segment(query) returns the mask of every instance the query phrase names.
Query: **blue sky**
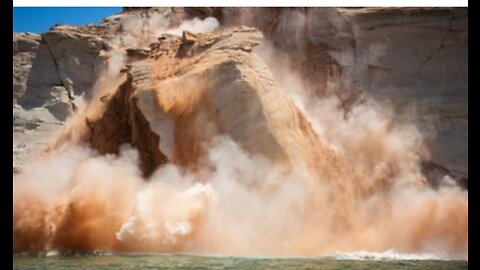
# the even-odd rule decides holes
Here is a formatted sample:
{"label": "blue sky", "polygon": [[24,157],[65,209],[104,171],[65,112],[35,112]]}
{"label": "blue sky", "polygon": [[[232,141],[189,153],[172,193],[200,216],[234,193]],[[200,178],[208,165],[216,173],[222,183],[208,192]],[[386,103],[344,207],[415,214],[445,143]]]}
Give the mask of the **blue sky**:
{"label": "blue sky", "polygon": [[97,24],[105,17],[112,15],[121,11],[122,7],[13,7],[13,32],[27,32],[42,33],[46,31],[54,25],[58,23],[63,24],[81,25],[88,24]]}

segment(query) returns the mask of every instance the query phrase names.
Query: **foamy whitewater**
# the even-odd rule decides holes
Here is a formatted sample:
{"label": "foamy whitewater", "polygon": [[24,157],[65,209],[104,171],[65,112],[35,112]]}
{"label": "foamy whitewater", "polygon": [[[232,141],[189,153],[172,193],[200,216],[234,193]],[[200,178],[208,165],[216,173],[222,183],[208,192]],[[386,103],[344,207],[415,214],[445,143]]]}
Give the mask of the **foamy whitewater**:
{"label": "foamy whitewater", "polygon": [[[343,181],[316,181],[298,167],[286,172],[261,155],[249,153],[230,137],[218,133],[209,144],[202,145],[207,153],[200,163],[206,165],[199,170],[191,171],[171,163],[161,166],[147,179],[143,179],[139,164],[139,152],[125,144],[118,155],[100,155],[88,145],[73,142],[63,144],[31,161],[14,180],[14,249],[20,251],[98,250],[120,252],[126,251],[179,252],[213,254],[300,256],[332,256],[343,259],[415,259],[468,258],[468,192],[451,183],[434,190],[426,184],[419,165],[422,156],[426,154],[421,134],[413,124],[396,124],[388,109],[371,100],[354,107],[346,119],[335,97],[313,99],[304,95],[299,77],[285,65],[272,66],[274,49],[266,47],[258,52],[271,68],[280,85],[309,121],[322,144],[342,158],[342,166],[327,168]],[[151,31],[138,38],[138,22],[129,22],[123,35],[116,41],[117,54],[110,55],[108,69],[98,85],[114,84],[125,58],[124,47],[144,47],[161,32],[176,34],[188,29],[197,33],[214,30],[220,24],[213,18],[190,20],[173,29],[167,29],[161,18],[151,18]],[[86,101],[65,127],[75,129],[76,122],[86,110],[93,110]],[[331,164],[313,161],[322,170]]]}

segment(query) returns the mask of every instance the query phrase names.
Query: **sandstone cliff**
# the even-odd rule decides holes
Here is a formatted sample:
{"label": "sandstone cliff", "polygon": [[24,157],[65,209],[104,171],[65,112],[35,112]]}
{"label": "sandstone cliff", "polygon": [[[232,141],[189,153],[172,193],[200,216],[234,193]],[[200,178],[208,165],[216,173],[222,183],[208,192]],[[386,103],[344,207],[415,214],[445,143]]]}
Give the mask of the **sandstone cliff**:
{"label": "sandstone cliff", "polygon": [[[359,98],[359,91],[389,104],[397,110],[399,118],[416,121],[422,129],[428,143],[431,154],[429,158],[432,162],[444,167],[458,178],[464,181],[468,176],[468,10],[460,8],[401,8],[397,9],[381,8],[296,8],[290,9],[258,8],[248,9],[229,8],[221,10],[223,23],[229,25],[244,24],[256,27],[272,40],[274,46],[285,53],[285,57],[291,59],[291,64],[307,82],[306,88],[315,95],[334,92],[348,104]],[[204,13],[215,15],[213,11],[205,9]]]}
{"label": "sandstone cliff", "polygon": [[[468,191],[456,184],[466,185],[468,177],[466,149],[468,127],[466,69],[466,9],[375,9],[291,8],[279,9],[221,8],[133,8],[104,19],[99,25],[74,26],[57,25],[42,35],[14,33],[14,157],[16,174],[14,194],[14,251],[81,250],[195,252],[241,254],[319,255],[338,251],[394,249],[403,252],[438,252],[462,258],[468,255]],[[447,71],[446,65],[454,66],[455,72]]]}
{"label": "sandstone cliff", "polygon": [[[372,96],[383,102],[388,102],[398,111],[398,119],[418,122],[427,140],[430,152],[426,159],[427,168],[441,168],[459,179],[468,179],[468,70],[467,66],[468,46],[468,11],[464,9],[412,9],[282,8],[156,8],[152,9],[126,9],[123,13],[106,18],[100,25],[79,27],[58,25],[42,35],[14,33],[14,149],[15,169],[20,168],[25,157],[43,147],[51,134],[56,133],[78,104],[79,97],[90,98],[91,90],[100,70],[105,66],[108,52],[120,44],[126,49],[148,49],[149,37],[160,34],[141,32],[177,26],[186,18],[214,16],[219,20],[221,27],[247,24],[260,30],[269,42],[260,46],[272,46],[278,54],[273,61],[267,57],[263,59],[269,66],[276,81],[282,82],[283,70],[270,62],[283,62],[302,77],[304,94],[313,96],[336,95],[342,100],[347,111],[350,104],[362,100],[362,95]],[[175,137],[165,127],[175,125],[167,122],[157,129],[164,154],[171,159]],[[148,73],[147,64],[134,64],[131,71],[135,74]],[[134,26],[141,28],[134,43],[128,33]],[[235,121],[243,124],[248,122],[239,118],[223,128],[227,131],[236,127]],[[181,55],[191,52],[190,45],[182,45]],[[262,143],[245,142],[245,146],[255,149]],[[265,151],[279,152],[275,147],[265,144]],[[247,140],[238,131],[232,133],[241,141]],[[162,115],[155,115],[153,121],[162,122]],[[141,55],[141,51],[130,50],[130,54]],[[250,129],[256,129],[255,125],[244,129],[243,135]],[[178,83],[180,78],[163,83]],[[139,94],[141,108],[144,94]],[[145,116],[149,117],[148,109],[143,109]],[[184,160],[179,153],[175,159]],[[144,22],[138,25],[135,19]],[[232,111],[227,114],[239,114]]]}

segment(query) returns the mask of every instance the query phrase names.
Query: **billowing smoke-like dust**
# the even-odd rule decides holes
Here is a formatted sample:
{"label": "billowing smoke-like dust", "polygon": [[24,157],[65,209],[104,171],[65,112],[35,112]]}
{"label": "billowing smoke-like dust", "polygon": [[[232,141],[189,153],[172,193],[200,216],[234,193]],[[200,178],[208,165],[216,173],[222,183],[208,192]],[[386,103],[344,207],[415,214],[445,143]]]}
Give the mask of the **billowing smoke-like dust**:
{"label": "billowing smoke-like dust", "polygon": [[169,34],[177,35],[179,36],[181,35],[183,31],[189,31],[193,33],[197,33],[208,32],[212,31],[219,27],[219,23],[216,19],[212,17],[209,17],[204,20],[201,20],[197,18],[195,18],[191,20],[184,21],[181,25],[173,29],[170,29],[166,31]]}
{"label": "billowing smoke-like dust", "polygon": [[187,30],[194,33],[199,33],[212,31],[219,27],[219,22],[214,17],[208,17],[202,20],[198,18],[183,21],[179,26],[174,27],[170,27],[169,13],[146,13],[140,18],[137,16],[128,17],[124,18],[115,36],[108,43],[113,49],[108,52],[109,62],[109,76],[115,76],[119,72],[121,68],[125,66],[126,56],[126,48],[135,49],[148,49],[148,45],[156,41],[156,39],[165,34],[168,34],[180,36],[183,31]]}
{"label": "billowing smoke-like dust", "polygon": [[[53,151],[32,161],[14,180],[14,249],[19,250],[87,250],[140,251],[175,251],[245,255],[257,254],[270,255],[316,255],[341,251],[350,252],[361,250],[378,251],[392,250],[409,253],[431,252],[449,257],[467,258],[468,246],[468,193],[455,185],[446,185],[434,190],[427,186],[419,168],[419,162],[424,150],[421,135],[413,125],[396,125],[387,109],[371,101],[355,106],[346,118],[335,97],[313,98],[302,90],[301,76],[297,76],[287,65],[273,65],[276,60],[260,52],[277,76],[278,82],[305,115],[322,142],[341,157],[344,167],[329,168],[347,180],[341,187],[354,191],[346,197],[336,185],[310,179],[307,174],[294,169],[287,172],[280,169],[262,155],[249,153],[229,137],[219,134],[210,142],[202,146],[206,153],[201,162],[204,166],[194,171],[171,164],[161,166],[147,181],[140,175],[138,151],[125,144],[118,155],[101,155],[70,137]],[[100,96],[117,88],[121,75],[117,66],[126,59],[113,53],[101,81],[97,82],[95,95]],[[123,28],[132,31],[118,46],[121,55],[121,48],[144,46],[155,33],[145,34],[145,43],[132,34],[146,22],[131,21]],[[154,30],[159,31],[158,24],[163,25],[163,32],[175,32],[188,29],[198,32],[200,20],[195,19],[169,31],[161,19],[153,19]],[[99,114],[87,101],[67,124],[71,128],[90,114]],[[348,222],[337,222],[336,210],[346,208]],[[219,23],[207,18],[202,29],[213,30]]]}

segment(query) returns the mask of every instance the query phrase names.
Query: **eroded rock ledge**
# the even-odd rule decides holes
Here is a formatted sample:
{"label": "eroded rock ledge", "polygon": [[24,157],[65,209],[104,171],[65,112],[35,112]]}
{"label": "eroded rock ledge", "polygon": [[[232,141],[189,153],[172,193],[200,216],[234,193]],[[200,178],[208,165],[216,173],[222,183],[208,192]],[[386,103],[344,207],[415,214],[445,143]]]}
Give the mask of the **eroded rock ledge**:
{"label": "eroded rock ledge", "polygon": [[[149,176],[158,166],[168,161],[189,168],[195,168],[203,152],[203,148],[216,134],[227,134],[252,153],[258,152],[279,163],[288,163],[285,147],[294,147],[282,141],[281,131],[272,126],[272,118],[275,113],[287,118],[294,116],[285,108],[294,108],[279,90],[269,72],[252,52],[253,48],[261,42],[262,34],[253,28],[241,27],[214,33],[196,35],[186,32],[180,37],[165,35],[159,37],[158,42],[150,44],[149,49],[128,49],[128,65],[121,71],[125,74],[119,88],[93,101],[102,113],[96,116],[88,116],[85,121],[88,131],[85,140],[101,153],[118,153],[121,144],[129,143],[138,148],[141,154],[142,168],[145,176]],[[296,152],[291,148],[290,153]]]}

